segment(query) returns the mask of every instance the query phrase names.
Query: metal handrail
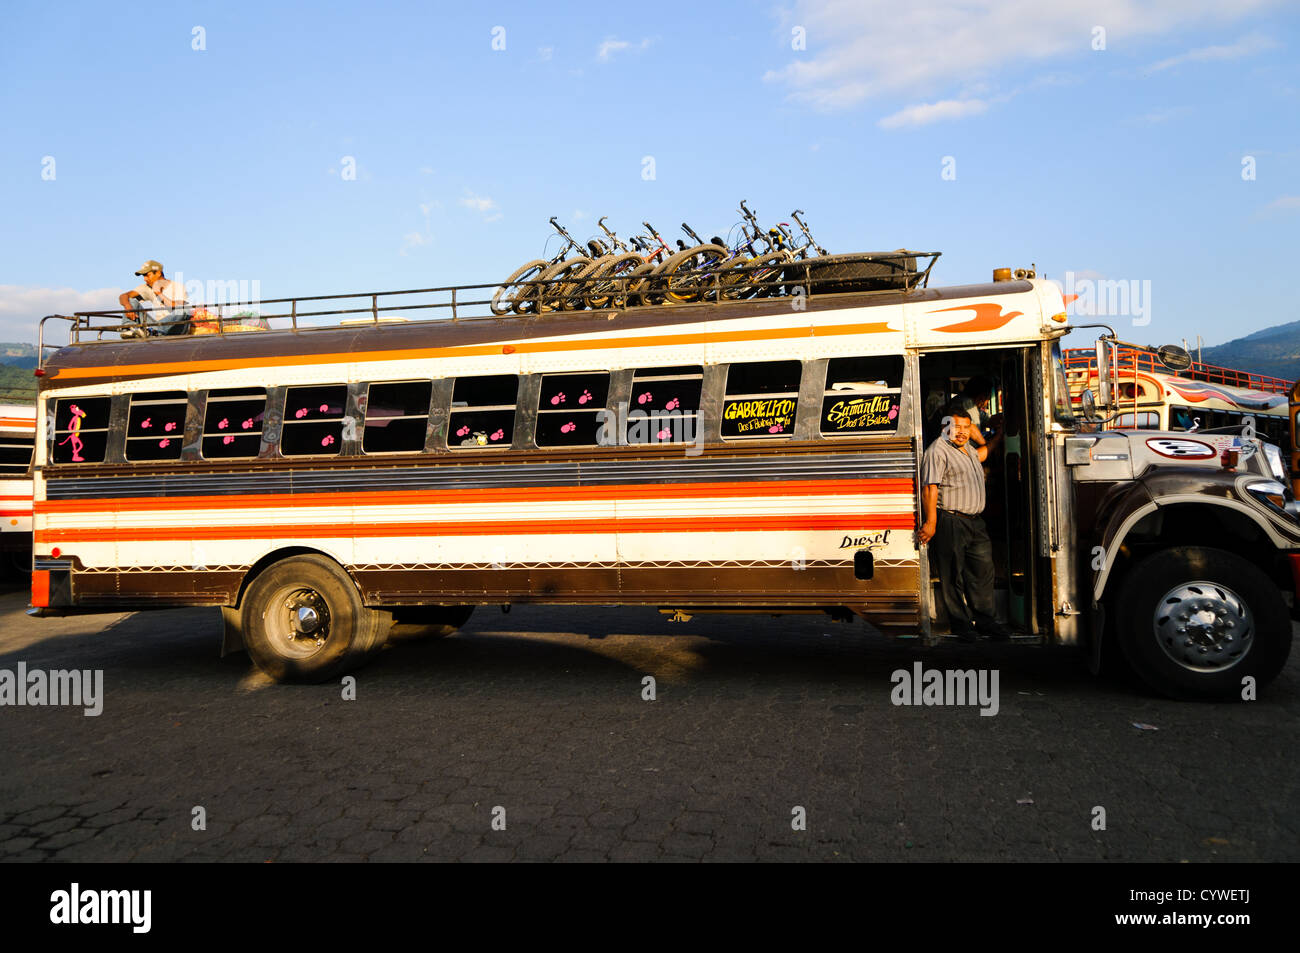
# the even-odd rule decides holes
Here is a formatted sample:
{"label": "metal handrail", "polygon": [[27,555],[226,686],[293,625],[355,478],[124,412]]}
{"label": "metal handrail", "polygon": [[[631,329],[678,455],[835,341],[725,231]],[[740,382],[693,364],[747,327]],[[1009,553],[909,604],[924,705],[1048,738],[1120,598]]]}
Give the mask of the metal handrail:
{"label": "metal handrail", "polygon": [[[1116,353],[1116,360],[1122,369],[1142,370],[1154,373],[1276,393],[1288,393],[1294,382],[1268,375],[1236,370],[1194,361],[1188,369],[1176,372],[1164,366],[1154,354],[1121,347]],[[1096,352],[1086,348],[1068,349],[1063,352],[1063,361],[1066,370],[1096,370]]]}
{"label": "metal handrail", "polygon": [[[430,322],[434,321],[491,320],[502,322],[526,320],[538,312],[535,308],[514,314],[497,314],[491,311],[492,293],[504,286],[500,282],[403,290],[303,296],[191,306],[183,323],[211,328],[217,335],[249,330],[248,317],[233,313],[254,309],[258,328],[299,333],[342,328],[350,315],[368,315],[366,323],[379,325],[388,320]],[[609,298],[624,302],[616,307],[597,309],[602,312],[658,306],[654,304],[626,304],[632,297],[666,298],[676,286],[669,283],[682,278],[692,300],[671,302],[674,307],[712,307],[735,300],[738,286],[750,296],[816,295],[818,280],[814,275],[818,260],[816,256],[776,265],[732,266],[674,275],[602,276],[569,277],[525,282],[531,303],[548,301],[547,289],[566,287],[611,287]],[[38,369],[45,367],[47,353],[66,345],[46,344],[46,321],[68,321],[68,344],[95,344],[109,334],[111,340],[142,344],[165,340],[167,336],[139,336],[141,326],[132,315],[157,310],[139,308],[132,310],[79,311],[69,315],[48,315],[40,320],[38,335]],[[926,286],[940,252],[892,252],[854,256],[857,261],[891,266],[887,275],[856,280],[889,284],[879,289],[847,293],[910,293]],[[747,281],[742,277],[760,269],[777,269],[776,277],[766,281]],[[304,310],[326,302],[352,301],[367,302],[359,307],[332,307]],[[333,317],[333,322],[318,324],[302,322]],[[417,295],[435,297],[432,301],[411,301]],[[210,317],[194,320],[200,308]],[[263,310],[269,305],[287,307],[269,312]],[[916,261],[929,258],[923,269],[916,267]],[[582,290],[568,293],[571,300]],[[824,294],[845,293],[832,289]],[[433,312],[428,317],[415,312]]]}

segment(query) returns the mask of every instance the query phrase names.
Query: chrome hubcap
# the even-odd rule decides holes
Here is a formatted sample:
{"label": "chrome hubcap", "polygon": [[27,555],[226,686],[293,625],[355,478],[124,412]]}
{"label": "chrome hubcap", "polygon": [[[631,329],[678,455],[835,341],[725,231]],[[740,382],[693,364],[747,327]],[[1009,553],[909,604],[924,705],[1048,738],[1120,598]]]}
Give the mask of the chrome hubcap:
{"label": "chrome hubcap", "polygon": [[275,594],[264,617],[268,637],[280,655],[293,658],[306,658],[321,650],[329,637],[331,617],[328,606],[321,595],[311,588],[286,587]]}
{"label": "chrome hubcap", "polygon": [[1159,645],[1169,658],[1183,668],[1200,673],[1226,670],[1237,664],[1248,652],[1253,641],[1255,625],[1249,606],[1233,591],[1217,583],[1199,580],[1182,584],[1168,591],[1157,604],[1153,619],[1154,632]]}

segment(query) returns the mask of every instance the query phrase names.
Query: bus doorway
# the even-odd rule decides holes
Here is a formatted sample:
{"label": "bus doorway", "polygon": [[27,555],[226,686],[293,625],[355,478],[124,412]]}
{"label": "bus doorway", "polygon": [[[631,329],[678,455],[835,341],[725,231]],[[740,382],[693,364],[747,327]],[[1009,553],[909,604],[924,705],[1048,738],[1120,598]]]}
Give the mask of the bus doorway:
{"label": "bus doorway", "polygon": [[[937,350],[919,354],[923,441],[918,454],[918,476],[921,453],[936,439],[942,439],[944,407],[969,388],[979,391],[981,378],[988,383],[990,394],[978,426],[987,443],[1000,425],[1004,438],[984,462],[986,497],[984,520],[993,546],[995,602],[998,619],[1018,634],[1038,634],[1034,594],[1036,590],[1035,568],[1036,512],[1032,481],[1041,479],[1030,448],[1039,442],[1030,438],[1031,421],[1028,416],[1031,373],[1037,355],[1033,347],[978,350]],[[930,559],[936,633],[948,631],[948,620],[939,588],[935,560]]]}

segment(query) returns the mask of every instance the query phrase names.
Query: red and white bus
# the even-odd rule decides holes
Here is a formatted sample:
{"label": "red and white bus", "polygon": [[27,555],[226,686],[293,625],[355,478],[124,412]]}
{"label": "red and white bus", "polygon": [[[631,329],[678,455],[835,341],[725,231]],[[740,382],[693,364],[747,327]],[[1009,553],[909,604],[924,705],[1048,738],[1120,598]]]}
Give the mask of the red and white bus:
{"label": "red and white bus", "polygon": [[32,533],[32,486],[31,469],[35,439],[36,407],[31,403],[0,402],[0,556],[7,566],[25,571],[30,569]]}

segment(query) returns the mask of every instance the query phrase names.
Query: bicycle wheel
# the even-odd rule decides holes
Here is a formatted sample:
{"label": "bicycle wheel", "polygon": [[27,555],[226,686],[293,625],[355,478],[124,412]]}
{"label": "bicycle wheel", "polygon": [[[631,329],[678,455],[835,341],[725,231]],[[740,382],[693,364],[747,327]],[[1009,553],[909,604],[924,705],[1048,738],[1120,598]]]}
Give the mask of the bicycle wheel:
{"label": "bicycle wheel", "polygon": [[652,276],[659,266],[652,262],[645,262],[633,268],[628,277],[627,283],[628,307],[657,304],[662,302],[663,298],[649,293]]}
{"label": "bicycle wheel", "polygon": [[604,255],[591,260],[588,266],[576,274],[570,276],[573,280],[562,285],[558,292],[561,309],[567,311],[580,310],[587,305],[587,290],[593,286],[595,278],[612,263],[617,256],[611,255]]}
{"label": "bicycle wheel", "polygon": [[627,288],[629,280],[635,269],[643,264],[643,258],[634,252],[612,256],[612,260],[598,273],[598,280],[591,282],[585,290],[586,305],[593,309],[624,307],[628,299]]}
{"label": "bicycle wheel", "polygon": [[527,288],[530,279],[536,278],[548,265],[547,261],[539,259],[526,263],[509,276],[502,285],[496,288],[489,305],[494,314],[503,315],[512,310],[517,310],[517,299],[521,291]]}
{"label": "bicycle wheel", "polygon": [[767,297],[783,293],[782,279],[785,267],[793,258],[789,251],[781,250],[762,255],[751,261],[745,278],[740,287],[738,297],[743,299],[753,297]]}
{"label": "bicycle wheel", "polygon": [[715,266],[725,260],[729,253],[722,245],[704,244],[687,249],[672,256],[657,269],[653,276],[658,286],[656,290],[661,290],[671,303],[685,303],[699,300],[706,289]]}
{"label": "bicycle wheel", "polygon": [[566,279],[574,278],[590,265],[591,259],[584,256],[575,256],[574,258],[564,259],[549,267],[538,276],[531,295],[533,302],[533,310],[538,313],[546,313],[559,309],[562,301],[562,289],[565,285]]}

